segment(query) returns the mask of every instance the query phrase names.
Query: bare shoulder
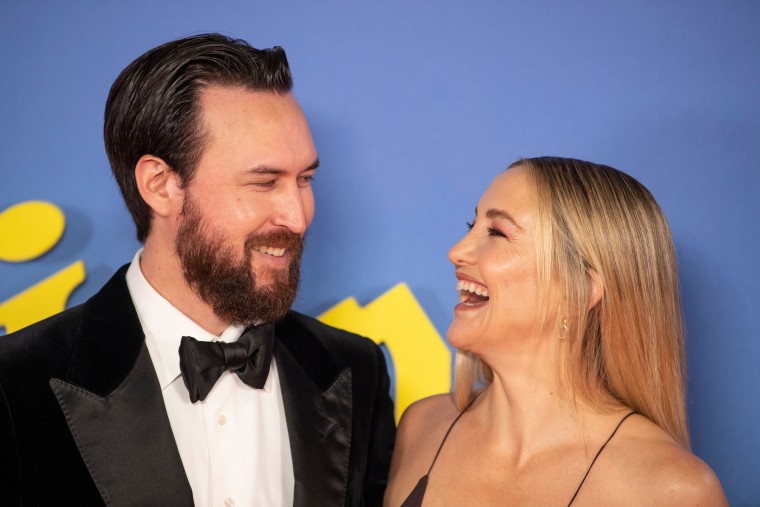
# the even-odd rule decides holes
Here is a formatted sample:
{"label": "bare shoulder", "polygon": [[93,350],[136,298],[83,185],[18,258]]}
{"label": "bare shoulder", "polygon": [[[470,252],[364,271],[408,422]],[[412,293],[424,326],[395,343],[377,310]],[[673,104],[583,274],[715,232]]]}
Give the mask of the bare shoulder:
{"label": "bare shoulder", "polygon": [[385,500],[385,505],[400,505],[416,484],[419,479],[426,474],[443,439],[446,432],[459,413],[450,394],[441,394],[417,401],[406,409],[399,423]]}
{"label": "bare shoulder", "polygon": [[710,467],[695,455],[674,443],[663,443],[659,445],[653,445],[651,449],[640,461],[642,476],[647,484],[651,484],[651,492],[657,500],[657,505],[668,506],[729,506],[719,480]]}
{"label": "bare shoulder", "polygon": [[399,431],[406,431],[414,433],[421,431],[427,432],[435,429],[435,427],[442,425],[448,426],[459,413],[455,405],[451,394],[446,393],[432,396],[415,402],[408,407],[402,416],[399,426]]}
{"label": "bare shoulder", "polygon": [[448,428],[459,413],[450,394],[440,394],[417,401],[406,409],[399,423],[395,450],[403,458],[408,452],[426,458],[428,454],[431,460]]}
{"label": "bare shoulder", "polygon": [[628,424],[624,425],[608,450],[610,454],[604,458],[608,466],[594,471],[601,476],[605,476],[609,483],[619,485],[608,490],[631,500],[634,505],[681,506],[727,506],[728,503],[718,478],[708,465],[696,456],[682,447],[666,432],[647,419],[641,416],[633,416]]}

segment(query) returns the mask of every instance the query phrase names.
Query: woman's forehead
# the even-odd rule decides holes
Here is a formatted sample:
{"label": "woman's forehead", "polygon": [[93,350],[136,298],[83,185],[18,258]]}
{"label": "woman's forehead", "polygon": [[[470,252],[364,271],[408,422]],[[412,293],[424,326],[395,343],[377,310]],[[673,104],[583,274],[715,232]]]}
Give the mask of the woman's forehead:
{"label": "woman's forehead", "polygon": [[497,175],[481,198],[478,207],[480,213],[486,212],[488,208],[507,209],[515,211],[535,211],[535,193],[526,169],[519,166],[508,170]]}

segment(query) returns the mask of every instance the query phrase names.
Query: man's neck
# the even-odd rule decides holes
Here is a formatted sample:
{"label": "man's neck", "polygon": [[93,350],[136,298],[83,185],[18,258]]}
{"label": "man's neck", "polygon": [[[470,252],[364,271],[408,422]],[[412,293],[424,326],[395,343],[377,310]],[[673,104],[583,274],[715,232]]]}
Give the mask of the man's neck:
{"label": "man's neck", "polygon": [[184,277],[182,267],[172,244],[167,244],[150,235],[145,244],[140,260],[140,268],[147,281],[157,292],[191,320],[215,336],[219,336],[230,324],[217,316],[209,305],[204,302],[188,284]]}

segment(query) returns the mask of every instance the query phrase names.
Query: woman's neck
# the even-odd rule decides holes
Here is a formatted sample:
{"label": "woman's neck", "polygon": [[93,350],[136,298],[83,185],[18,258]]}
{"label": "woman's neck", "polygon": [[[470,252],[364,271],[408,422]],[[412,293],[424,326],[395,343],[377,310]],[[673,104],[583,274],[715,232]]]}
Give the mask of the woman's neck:
{"label": "woman's neck", "polygon": [[528,346],[518,352],[494,354],[497,360],[486,359],[493,372],[494,380],[472,405],[472,417],[482,430],[482,437],[491,448],[515,459],[515,467],[537,453],[566,445],[584,445],[588,435],[592,435],[597,431],[606,431],[608,424],[606,415],[615,410],[603,410],[577,395],[568,382],[561,379],[561,343],[552,350],[539,346],[530,351]]}

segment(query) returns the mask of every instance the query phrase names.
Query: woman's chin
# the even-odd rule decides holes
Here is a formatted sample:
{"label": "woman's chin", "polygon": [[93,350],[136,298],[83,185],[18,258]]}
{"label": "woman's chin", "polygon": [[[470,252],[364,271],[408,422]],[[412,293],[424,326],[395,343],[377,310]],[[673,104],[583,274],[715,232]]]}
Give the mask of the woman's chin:
{"label": "woman's chin", "polygon": [[473,331],[472,326],[459,322],[458,323],[456,317],[448,329],[446,335],[447,340],[450,345],[458,349],[465,351],[469,351],[470,347],[473,343],[474,334]]}

